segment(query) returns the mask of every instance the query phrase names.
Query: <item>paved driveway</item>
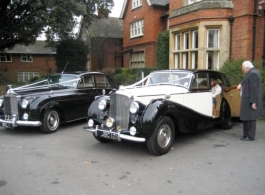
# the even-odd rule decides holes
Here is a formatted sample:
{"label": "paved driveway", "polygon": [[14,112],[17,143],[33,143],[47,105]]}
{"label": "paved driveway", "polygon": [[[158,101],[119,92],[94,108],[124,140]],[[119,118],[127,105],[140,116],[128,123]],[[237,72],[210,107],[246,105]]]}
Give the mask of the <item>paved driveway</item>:
{"label": "paved driveway", "polygon": [[235,124],[232,130],[212,129],[191,134],[182,134],[177,136],[171,151],[163,156],[154,156],[149,153],[144,143],[116,142],[105,144],[98,143],[89,132],[83,131],[82,127],[86,125],[86,120],[75,123],[64,125],[59,131],[53,134],[43,134],[35,129],[24,128],[15,130],[6,130],[0,126],[0,195],[7,195],[82,195],[107,194],[114,195],[121,194],[136,195],[140,194],[153,195],[159,194],[180,195],[265,195],[265,122],[258,122],[257,140],[253,142],[244,142],[240,140],[242,133],[242,123]]}

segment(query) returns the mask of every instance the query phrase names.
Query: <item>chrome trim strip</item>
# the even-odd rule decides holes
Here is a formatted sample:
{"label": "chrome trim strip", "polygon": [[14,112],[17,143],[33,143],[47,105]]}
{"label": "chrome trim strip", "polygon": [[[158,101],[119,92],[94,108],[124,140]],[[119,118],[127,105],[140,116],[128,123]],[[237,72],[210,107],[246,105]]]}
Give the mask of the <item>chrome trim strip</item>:
{"label": "chrome trim strip", "polygon": [[14,127],[21,126],[28,126],[37,127],[42,125],[43,124],[39,121],[23,121],[17,120],[19,121],[10,120],[6,120],[0,119],[0,123],[5,124],[10,124]]}
{"label": "chrome trim strip", "polygon": [[[118,141],[121,141],[121,139],[128,140],[136,142],[145,142],[146,140],[145,138],[141,138],[128,135],[122,134],[119,132],[118,133],[113,131],[112,132],[112,133],[117,134],[118,138]],[[98,125],[97,124],[96,128],[87,127],[83,127],[84,129],[85,130],[90,132],[95,133],[96,136],[98,136],[98,132],[97,134],[98,131],[108,132],[110,132],[102,129],[98,129]]]}

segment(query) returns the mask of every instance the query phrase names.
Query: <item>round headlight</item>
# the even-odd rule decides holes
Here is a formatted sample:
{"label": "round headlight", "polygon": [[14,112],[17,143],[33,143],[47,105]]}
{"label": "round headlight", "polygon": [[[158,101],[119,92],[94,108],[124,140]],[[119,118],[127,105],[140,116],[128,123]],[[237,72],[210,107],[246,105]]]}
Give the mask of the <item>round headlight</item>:
{"label": "round headlight", "polygon": [[27,107],[29,102],[27,101],[29,100],[23,99],[22,104],[21,102],[21,107],[24,109]]}
{"label": "round headlight", "polygon": [[88,124],[89,127],[92,127],[94,125],[94,121],[91,119],[89,119]]}
{"label": "round headlight", "polygon": [[105,100],[101,100],[98,105],[98,108],[101,110],[105,110],[107,106],[107,102]]}
{"label": "round headlight", "polygon": [[3,99],[0,99],[0,107],[1,107],[3,103]]}
{"label": "round headlight", "polygon": [[106,126],[109,128],[113,127],[114,125],[115,120],[113,118],[109,117],[106,121]]}
{"label": "round headlight", "polygon": [[135,114],[139,111],[139,104],[136,102],[131,102],[130,107],[129,111],[130,109],[130,113]]}

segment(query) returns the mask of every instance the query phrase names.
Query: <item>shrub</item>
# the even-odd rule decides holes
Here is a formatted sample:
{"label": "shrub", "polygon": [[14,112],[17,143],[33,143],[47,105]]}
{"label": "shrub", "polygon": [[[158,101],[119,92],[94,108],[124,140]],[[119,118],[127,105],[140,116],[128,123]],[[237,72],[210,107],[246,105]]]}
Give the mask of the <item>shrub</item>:
{"label": "shrub", "polygon": [[240,59],[234,60],[235,59],[231,59],[227,61],[226,61],[223,66],[219,69],[219,71],[225,73],[228,77],[230,81],[231,85],[235,85],[239,84],[242,80],[244,76],[242,73],[242,68],[241,68],[243,61],[245,61],[244,59]]}
{"label": "shrub", "polygon": [[162,32],[158,35],[157,42],[156,56],[157,64],[157,68],[160,69],[168,69],[169,67],[169,31],[167,30],[163,32]]}

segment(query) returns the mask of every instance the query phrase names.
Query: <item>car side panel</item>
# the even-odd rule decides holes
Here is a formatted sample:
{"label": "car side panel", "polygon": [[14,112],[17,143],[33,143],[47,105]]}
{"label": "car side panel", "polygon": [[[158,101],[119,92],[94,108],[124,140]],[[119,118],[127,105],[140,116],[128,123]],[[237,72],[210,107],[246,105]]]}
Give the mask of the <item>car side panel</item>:
{"label": "car side panel", "polygon": [[240,102],[241,104],[240,90],[237,90],[234,86],[231,90],[225,91],[223,93],[224,98],[226,99],[230,107],[231,111],[231,116],[234,117],[239,117],[240,111]]}
{"label": "car side panel", "polygon": [[155,128],[161,117],[165,116],[169,116],[173,121],[175,125],[175,129],[180,131],[183,132],[190,132],[207,128],[213,126],[215,121],[212,117],[206,116],[180,104],[168,100],[164,100],[160,99],[162,100],[156,100],[151,102],[147,107],[142,116],[140,121],[141,125],[142,133],[146,135],[147,137],[150,136]]}

